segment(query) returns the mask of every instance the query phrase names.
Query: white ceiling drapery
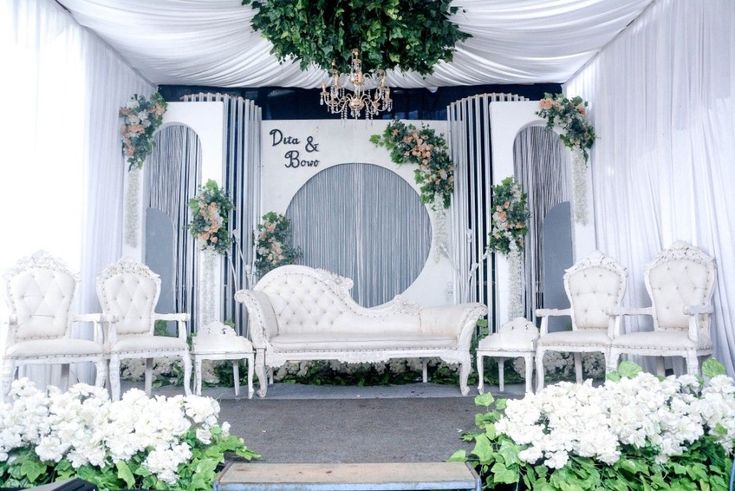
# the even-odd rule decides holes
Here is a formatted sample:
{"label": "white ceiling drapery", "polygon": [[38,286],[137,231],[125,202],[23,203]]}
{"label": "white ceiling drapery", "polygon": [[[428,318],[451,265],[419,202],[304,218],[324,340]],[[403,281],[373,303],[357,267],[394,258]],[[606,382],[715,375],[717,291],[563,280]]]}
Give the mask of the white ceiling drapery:
{"label": "white ceiling drapery", "polygon": [[[300,70],[298,63],[280,63],[270,52],[270,43],[250,26],[253,10],[234,0],[57,0],[69,10],[78,22],[94,31],[124,56],[132,66],[154,83],[235,87],[277,86],[311,88],[318,87],[327,74],[319,69]],[[473,37],[458,45],[453,62],[437,64],[433,74],[425,78],[415,73],[388,72],[389,84],[394,87],[426,87],[512,83],[565,82],[644,10],[654,0],[456,0],[453,4],[462,8],[453,18],[463,32],[471,33]]]}

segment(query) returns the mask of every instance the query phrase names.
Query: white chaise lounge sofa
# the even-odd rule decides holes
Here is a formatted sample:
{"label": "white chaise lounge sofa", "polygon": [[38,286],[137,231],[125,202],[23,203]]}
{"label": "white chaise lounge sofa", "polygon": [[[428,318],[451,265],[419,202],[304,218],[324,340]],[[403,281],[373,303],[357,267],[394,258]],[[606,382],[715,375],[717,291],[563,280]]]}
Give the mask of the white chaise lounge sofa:
{"label": "white chaise lounge sofa", "polygon": [[382,362],[395,358],[440,358],[450,364],[460,363],[460,388],[463,395],[468,394],[467,379],[471,369],[470,344],[477,320],[487,313],[487,307],[478,303],[437,307],[423,307],[405,301],[398,297],[387,304],[373,308],[364,308],[354,302],[349,292],[353,285],[351,280],[326,271],[302,266],[291,265],[278,268],[266,274],[252,290],[240,290],[234,298],[246,306],[249,316],[249,333],[256,351],[255,370],[260,382],[259,396],[264,397],[267,391],[266,368],[278,367],[289,361],[316,360],[336,360],[346,362]]}

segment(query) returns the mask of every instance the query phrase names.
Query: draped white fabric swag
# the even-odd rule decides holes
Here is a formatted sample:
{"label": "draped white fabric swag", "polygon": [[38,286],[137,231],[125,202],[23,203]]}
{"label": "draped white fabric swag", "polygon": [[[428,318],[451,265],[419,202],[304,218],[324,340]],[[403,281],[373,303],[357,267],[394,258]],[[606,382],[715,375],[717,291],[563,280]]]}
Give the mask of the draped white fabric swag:
{"label": "draped white fabric swag", "polygon": [[[59,0],[81,24],[94,30],[120,52],[135,67],[156,83],[167,84],[204,85],[221,87],[254,86],[318,87],[327,73],[315,68],[301,73],[297,63],[280,64],[270,52],[271,44],[249,26],[254,11],[237,0]],[[640,13],[652,0],[456,0],[453,4],[461,8],[452,20],[473,37],[460,44],[452,62],[439,64],[432,75],[424,78],[414,73],[389,72],[388,81],[392,87],[424,87],[504,83],[564,82]]]}
{"label": "draped white fabric swag", "polygon": [[[629,287],[625,302],[633,306],[650,306],[643,282],[645,268],[658,251],[680,238],[702,247],[718,261],[718,281],[715,293],[714,338],[717,357],[735,374],[735,194],[735,164],[735,28],[735,3],[730,0],[686,1],[658,0],[656,4],[564,88],[568,94],[581,96],[590,101],[593,121],[599,137],[592,151],[593,188],[598,247],[629,267]],[[632,321],[627,330],[636,330],[644,326]]]}
{"label": "draped white fabric swag", "polygon": [[[98,312],[95,290],[95,275],[120,255],[122,224],[122,181],[126,167],[121,152],[117,111],[133,93],[149,94],[153,87],[136,73],[108,46],[93,34],[79,26],[67,12],[53,2],[46,0],[1,0],[0,8],[0,65],[7,70],[0,79],[0,93],[4,94],[3,116],[0,120],[0,145],[3,150],[3,163],[0,172],[3,239],[0,257],[0,270],[4,270],[20,258],[42,248],[64,259],[74,271],[81,271],[81,282],[77,294],[77,311]],[[33,371],[38,380],[43,381],[46,369]],[[0,304],[1,323],[6,321],[4,301]],[[88,370],[79,370],[82,377],[89,376]]]}

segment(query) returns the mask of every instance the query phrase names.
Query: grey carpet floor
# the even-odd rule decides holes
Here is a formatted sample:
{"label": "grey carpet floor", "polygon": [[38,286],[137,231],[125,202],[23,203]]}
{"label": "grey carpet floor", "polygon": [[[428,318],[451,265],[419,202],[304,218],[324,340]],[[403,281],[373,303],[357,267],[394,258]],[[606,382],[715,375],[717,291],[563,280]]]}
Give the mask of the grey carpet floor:
{"label": "grey carpet floor", "polygon": [[285,399],[221,400],[221,419],[232,424],[231,432],[243,437],[250,448],[262,454],[262,462],[283,463],[419,462],[444,461],[458,448],[468,448],[459,438],[460,433],[474,429],[474,416],[477,410],[472,397],[442,397],[438,398],[420,398],[289,400]]}

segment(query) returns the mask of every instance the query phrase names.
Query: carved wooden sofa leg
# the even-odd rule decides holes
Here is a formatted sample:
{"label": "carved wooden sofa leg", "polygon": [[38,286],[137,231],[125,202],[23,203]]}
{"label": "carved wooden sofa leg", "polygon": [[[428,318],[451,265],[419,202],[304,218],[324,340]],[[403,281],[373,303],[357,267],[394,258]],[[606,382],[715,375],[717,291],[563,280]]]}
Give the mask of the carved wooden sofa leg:
{"label": "carved wooden sofa leg", "polygon": [[268,386],[268,381],[267,372],[265,366],[265,349],[257,349],[256,353],[255,362],[255,371],[258,378],[259,385],[258,396],[262,398],[266,397]]}

